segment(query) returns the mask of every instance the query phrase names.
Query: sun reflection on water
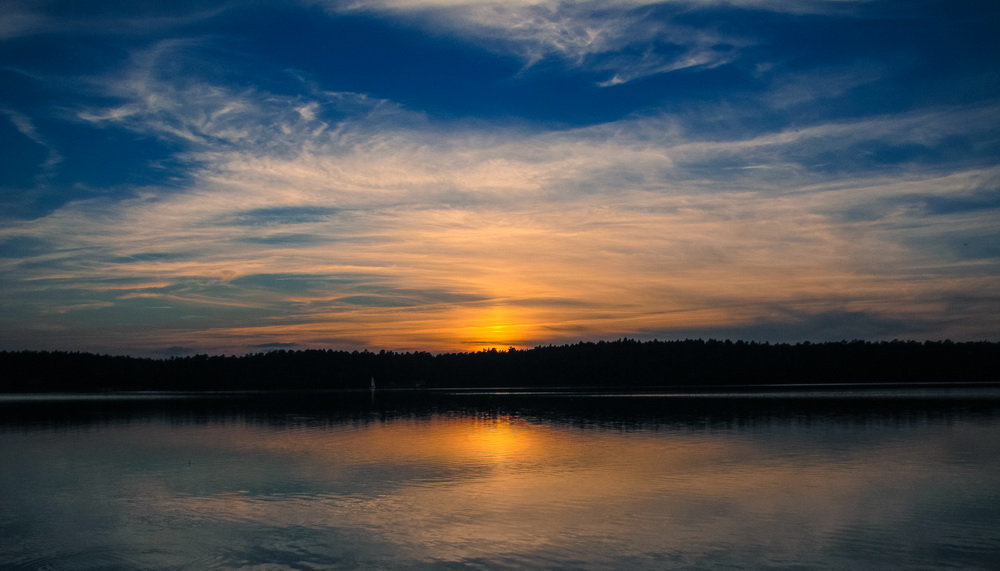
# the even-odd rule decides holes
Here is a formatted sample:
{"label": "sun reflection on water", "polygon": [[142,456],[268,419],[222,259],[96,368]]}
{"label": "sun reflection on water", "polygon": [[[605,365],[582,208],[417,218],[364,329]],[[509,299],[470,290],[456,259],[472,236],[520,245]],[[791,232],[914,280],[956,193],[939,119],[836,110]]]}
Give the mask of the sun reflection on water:
{"label": "sun reflection on water", "polygon": [[[4,451],[17,460],[0,472],[0,484],[25,493],[8,495],[9,526],[30,549],[0,547],[0,560],[33,557],[35,551],[63,560],[91,557],[77,567],[189,568],[321,568],[552,567],[597,568],[732,567],[735,560],[766,568],[791,560],[813,568],[875,567],[887,561],[920,567],[929,536],[947,538],[931,547],[976,569],[995,551],[996,510],[983,511],[998,498],[996,417],[931,424],[893,423],[880,416],[868,423],[844,422],[836,416],[800,420],[767,416],[739,425],[705,426],[664,421],[654,424],[596,424],[540,417],[524,410],[510,414],[487,399],[477,408],[359,412],[341,420],[320,414],[268,415],[267,421],[235,422],[227,415],[204,423],[185,416],[50,430],[0,432]],[[114,565],[96,561],[84,550],[93,545],[120,553],[122,544],[145,559]],[[929,525],[912,518],[920,510],[933,510]],[[153,564],[152,555],[176,558],[177,564]]]}
{"label": "sun reflection on water", "polygon": [[463,424],[461,428],[466,433],[461,438],[464,449],[476,457],[500,462],[525,456],[532,451],[532,438],[530,432],[524,430],[517,426],[509,415],[486,419],[477,419],[472,422]]}

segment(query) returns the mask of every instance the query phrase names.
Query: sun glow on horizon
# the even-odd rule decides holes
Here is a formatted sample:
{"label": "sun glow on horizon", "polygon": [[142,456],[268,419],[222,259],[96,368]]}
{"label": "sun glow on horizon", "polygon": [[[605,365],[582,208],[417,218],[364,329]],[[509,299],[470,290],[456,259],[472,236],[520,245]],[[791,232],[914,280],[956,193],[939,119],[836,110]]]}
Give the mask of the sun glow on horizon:
{"label": "sun glow on horizon", "polygon": [[488,309],[473,311],[474,315],[469,318],[470,325],[456,328],[456,334],[464,339],[459,342],[468,350],[476,351],[493,349],[505,350],[511,347],[522,348],[525,334],[528,328],[520,314],[511,308],[498,305]]}
{"label": "sun glow on horizon", "polygon": [[[551,0],[336,0],[191,3],[135,2],[120,10],[99,2],[7,1],[0,33],[5,85],[0,97],[0,148],[9,151],[0,180],[0,349],[84,351],[161,358],[198,354],[244,354],[276,348],[411,352],[472,352],[619,339],[727,338],[775,342],[914,339],[999,340],[1000,309],[995,293],[1000,275],[1000,144],[1000,82],[993,53],[1000,51],[1000,2],[962,17],[944,0],[911,4],[854,0],[616,0],[612,2],[555,2]],[[95,48],[80,60],[81,29]],[[295,35],[298,49],[274,50]],[[887,47],[880,25],[897,40]]]}

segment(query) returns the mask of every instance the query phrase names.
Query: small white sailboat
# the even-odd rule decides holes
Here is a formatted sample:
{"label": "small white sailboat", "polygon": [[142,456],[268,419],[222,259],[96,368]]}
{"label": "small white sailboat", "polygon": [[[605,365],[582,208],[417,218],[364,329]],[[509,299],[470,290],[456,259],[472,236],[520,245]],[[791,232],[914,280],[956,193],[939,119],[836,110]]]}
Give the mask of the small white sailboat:
{"label": "small white sailboat", "polygon": [[370,384],[370,388],[373,392],[376,388],[376,385],[374,379],[372,376]]}

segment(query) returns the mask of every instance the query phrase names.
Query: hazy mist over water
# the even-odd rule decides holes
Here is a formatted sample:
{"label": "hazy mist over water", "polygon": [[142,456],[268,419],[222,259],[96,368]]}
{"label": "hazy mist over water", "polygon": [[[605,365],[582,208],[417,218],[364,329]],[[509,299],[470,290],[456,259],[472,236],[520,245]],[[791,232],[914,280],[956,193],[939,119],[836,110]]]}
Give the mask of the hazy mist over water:
{"label": "hazy mist over water", "polygon": [[992,392],[973,400],[970,391],[949,396],[885,391],[865,397],[793,399],[780,395],[614,396],[585,394],[323,393],[296,396],[254,395],[202,398],[157,395],[112,399],[0,399],[0,445],[5,459],[0,478],[0,566],[13,569],[158,569],[547,568],[558,569],[655,568],[990,568],[1000,552],[1000,402]]}

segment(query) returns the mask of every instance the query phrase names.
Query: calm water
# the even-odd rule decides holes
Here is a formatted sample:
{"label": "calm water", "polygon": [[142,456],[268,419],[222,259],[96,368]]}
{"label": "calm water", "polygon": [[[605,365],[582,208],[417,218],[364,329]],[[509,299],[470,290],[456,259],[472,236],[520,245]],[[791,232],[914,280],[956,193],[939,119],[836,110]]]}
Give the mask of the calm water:
{"label": "calm water", "polygon": [[997,568],[1000,563],[1000,399],[995,391],[969,389],[945,394],[883,391],[845,397],[845,393],[750,393],[722,398],[715,395],[461,394],[313,394],[306,397],[245,395],[211,398],[0,398],[0,567],[7,569],[396,569],[822,568],[839,569]]}

